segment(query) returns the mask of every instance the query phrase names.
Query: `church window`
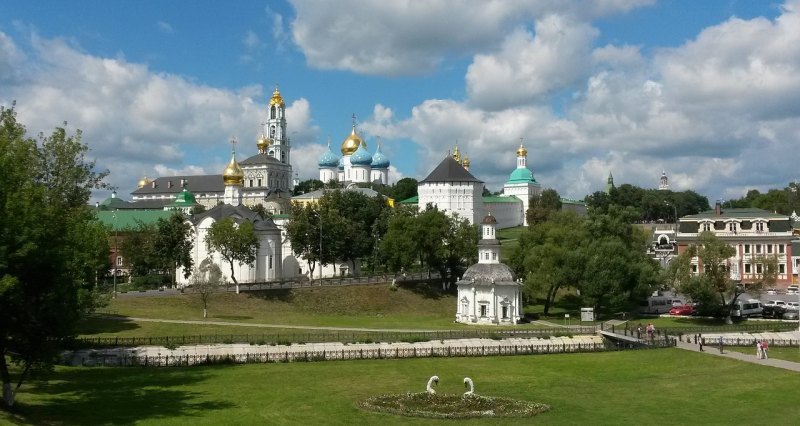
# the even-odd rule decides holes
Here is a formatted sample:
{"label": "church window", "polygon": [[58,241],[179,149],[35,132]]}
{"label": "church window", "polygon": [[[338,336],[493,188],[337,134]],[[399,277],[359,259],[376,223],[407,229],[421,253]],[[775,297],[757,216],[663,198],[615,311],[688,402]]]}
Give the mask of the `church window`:
{"label": "church window", "polygon": [[271,126],[270,129],[270,137],[273,138],[275,137],[275,126]]}
{"label": "church window", "polygon": [[270,117],[271,119],[275,119],[276,117],[276,106],[273,105],[270,110]]}
{"label": "church window", "polygon": [[503,306],[502,309],[502,318],[504,319],[508,319],[508,308],[507,306]]}
{"label": "church window", "polygon": [[116,265],[119,266],[123,266],[123,257],[121,256],[117,256],[116,261]]}
{"label": "church window", "polygon": [[268,256],[268,269],[272,269],[273,268],[272,264],[273,258],[272,256]]}
{"label": "church window", "polygon": [[249,179],[249,185],[247,186],[252,187],[253,187],[253,180],[251,179]]}
{"label": "church window", "polygon": [[497,260],[497,254],[498,253],[494,252],[492,254],[492,260]]}
{"label": "church window", "polygon": [[485,304],[481,304],[480,307],[480,315],[481,317],[485,317],[487,316],[488,306]]}
{"label": "church window", "polygon": [[262,180],[263,179],[259,178],[258,177],[257,182],[258,187],[261,187],[262,185]]}

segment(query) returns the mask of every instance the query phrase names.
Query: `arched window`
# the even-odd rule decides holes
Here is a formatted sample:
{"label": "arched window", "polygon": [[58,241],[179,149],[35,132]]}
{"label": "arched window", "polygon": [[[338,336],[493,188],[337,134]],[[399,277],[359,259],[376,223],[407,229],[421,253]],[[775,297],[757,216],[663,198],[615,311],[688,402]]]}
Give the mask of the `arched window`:
{"label": "arched window", "polygon": [[270,117],[271,119],[275,119],[276,117],[276,106],[273,105],[270,110]]}
{"label": "arched window", "polygon": [[270,138],[273,138],[274,140],[275,134],[275,127],[274,125],[270,127]]}

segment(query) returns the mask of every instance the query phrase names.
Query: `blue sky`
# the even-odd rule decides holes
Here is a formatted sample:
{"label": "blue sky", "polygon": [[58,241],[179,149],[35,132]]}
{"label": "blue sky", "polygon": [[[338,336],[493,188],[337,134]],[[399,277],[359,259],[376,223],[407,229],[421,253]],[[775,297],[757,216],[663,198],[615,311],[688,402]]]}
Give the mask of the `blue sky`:
{"label": "blue sky", "polygon": [[517,2],[473,0],[431,2],[344,0],[335,2],[291,1],[105,1],[7,2],[0,17],[0,105],[16,100],[20,119],[34,135],[68,120],[70,129],[81,129],[100,166],[111,171],[109,179],[125,198],[140,177],[220,172],[225,165],[231,135],[240,139],[240,159],[255,153],[255,139],[272,87],[277,83],[287,102],[293,166],[301,179],[317,177],[316,161],[330,136],[334,152],[349,133],[352,113],[358,117],[359,129],[373,151],[377,135],[392,163],[392,180],[408,176],[422,179],[455,143],[471,157],[473,173],[497,191],[515,165],[514,153],[521,137],[529,152],[529,165],[540,184],[575,199],[602,188],[610,171],[617,181],[653,188],[665,169],[675,190],[692,189],[712,199],[738,197],[752,188],[782,187],[797,178],[800,104],[800,11],[799,2],[602,0]]}

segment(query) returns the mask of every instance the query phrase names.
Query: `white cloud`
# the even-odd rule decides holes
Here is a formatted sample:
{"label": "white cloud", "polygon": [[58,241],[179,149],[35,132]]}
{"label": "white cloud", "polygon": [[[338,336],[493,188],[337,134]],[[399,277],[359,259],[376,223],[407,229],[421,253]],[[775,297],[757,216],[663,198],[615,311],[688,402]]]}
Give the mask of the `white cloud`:
{"label": "white cloud", "polygon": [[519,29],[511,33],[503,42],[499,52],[492,54],[482,54],[476,55],[466,74],[467,91],[471,102],[484,108],[495,110],[527,103],[550,93],[570,86],[589,72],[591,43],[597,34],[596,30],[587,24],[555,15],[549,15],[535,22],[536,36],[523,29]]}
{"label": "white cloud", "polygon": [[294,41],[305,55],[309,64],[317,68],[346,70],[366,74],[393,75],[412,75],[429,73],[448,56],[470,55],[495,46],[504,39],[507,28],[514,28],[536,18],[552,14],[579,16],[585,19],[624,12],[653,2],[649,0],[574,1],[548,0],[536,2],[525,2],[494,0],[419,1],[403,0],[342,0],[335,2],[321,2],[310,0],[292,0],[297,15],[291,25]]}
{"label": "white cloud", "polygon": [[157,27],[160,32],[168,34],[174,33],[175,31],[173,27],[170,23],[163,21],[158,20],[160,21],[157,21]]}

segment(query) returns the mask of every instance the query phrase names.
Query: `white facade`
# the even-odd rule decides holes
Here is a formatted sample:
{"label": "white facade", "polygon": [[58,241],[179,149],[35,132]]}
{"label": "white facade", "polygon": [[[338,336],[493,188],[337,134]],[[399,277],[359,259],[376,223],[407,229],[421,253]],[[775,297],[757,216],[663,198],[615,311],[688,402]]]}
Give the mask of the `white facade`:
{"label": "white facade", "polygon": [[527,167],[527,151],[525,147],[521,145],[516,152],[517,156],[516,163],[516,168],[511,174],[508,181],[504,185],[503,194],[507,196],[513,196],[519,199],[522,204],[521,209],[521,221],[516,225],[510,226],[517,226],[519,225],[528,226],[526,214],[530,204],[530,199],[539,195],[541,191],[541,186],[535,179],[532,173]]}
{"label": "white facade", "polygon": [[458,214],[459,217],[468,219],[471,224],[477,223],[483,211],[482,191],[483,187],[480,182],[431,182],[429,183],[423,183],[418,186],[418,197],[420,209],[424,209],[429,203],[450,214]]}
{"label": "white facade", "polygon": [[344,183],[377,183],[388,185],[388,172],[390,164],[389,160],[381,151],[380,142],[373,156],[367,150],[366,142],[357,134],[354,121],[351,133],[342,143],[341,148],[342,157],[339,157],[331,151],[329,141],[327,151],[320,156],[318,163],[320,180],[327,183],[332,180]]}
{"label": "white facade", "polygon": [[458,291],[455,321],[468,324],[517,324],[521,318],[521,284],[514,280],[511,270],[504,264],[500,262],[500,244],[495,235],[497,220],[490,214],[483,218],[481,229],[481,239],[478,244],[478,263],[470,266],[460,281],[457,282]]}

